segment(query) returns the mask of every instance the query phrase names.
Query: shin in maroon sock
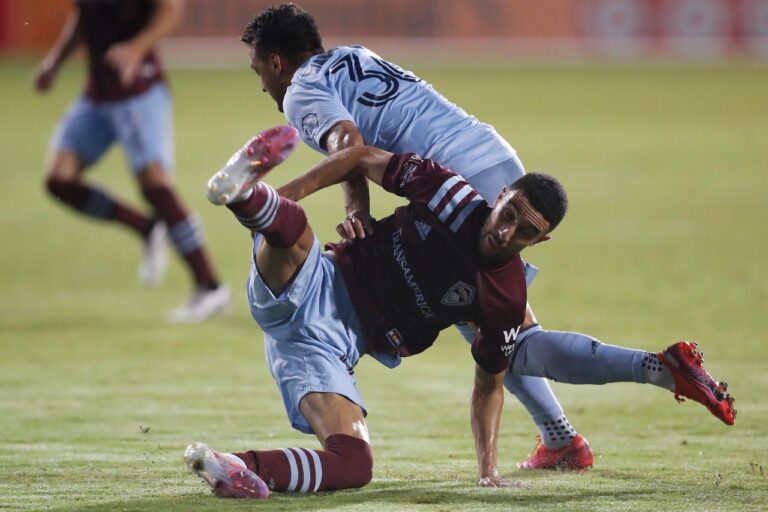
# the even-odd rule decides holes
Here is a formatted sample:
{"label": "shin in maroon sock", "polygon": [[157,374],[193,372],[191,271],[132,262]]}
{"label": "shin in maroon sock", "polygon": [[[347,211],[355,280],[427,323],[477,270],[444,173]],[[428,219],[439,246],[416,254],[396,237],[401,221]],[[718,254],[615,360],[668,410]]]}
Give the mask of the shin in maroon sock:
{"label": "shin in maroon sock", "polygon": [[327,437],[325,450],[314,450],[302,448],[286,448],[269,451],[251,451],[234,454],[245,462],[247,466],[266,482],[270,489],[280,492],[310,492],[363,487],[372,480],[373,454],[369,444],[364,440],[343,434],[337,434]]}
{"label": "shin in maroon sock", "polygon": [[264,183],[258,183],[248,199],[227,205],[229,209],[233,212],[241,224],[253,231],[261,233],[268,244],[278,248],[288,248],[295,244],[306,228],[307,224],[306,214],[302,207],[293,201],[278,195],[274,189]]}

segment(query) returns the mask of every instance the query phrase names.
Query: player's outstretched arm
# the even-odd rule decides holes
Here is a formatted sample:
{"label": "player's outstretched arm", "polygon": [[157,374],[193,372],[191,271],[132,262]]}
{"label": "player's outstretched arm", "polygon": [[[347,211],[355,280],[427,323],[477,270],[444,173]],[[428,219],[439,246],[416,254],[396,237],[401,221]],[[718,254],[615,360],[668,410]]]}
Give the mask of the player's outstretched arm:
{"label": "player's outstretched arm", "polygon": [[66,59],[78,46],[82,40],[80,28],[80,15],[79,11],[76,7],[69,16],[56,41],[50,49],[36,70],[34,78],[34,86],[39,92],[44,92],[50,89],[57,73],[61,65]]}
{"label": "player's outstretched arm", "polygon": [[352,177],[361,175],[381,186],[384,173],[393,154],[391,153],[368,146],[354,146],[336,153],[330,156],[299,177],[278,189],[278,193],[282,196],[292,200],[297,201],[322,189],[348,180]]}
{"label": "player's outstretched arm", "polygon": [[497,467],[497,447],[501,414],[504,400],[503,387],[504,372],[497,374],[491,374],[484,371],[481,367],[476,365],[475,375],[471,399],[471,425],[474,438],[479,469],[479,485],[486,487],[525,487],[524,484],[501,477]]}
{"label": "player's outstretched arm", "polygon": [[[364,175],[359,175],[341,183],[344,196],[344,206],[347,217],[336,228],[340,236],[350,239],[361,238],[373,233],[372,220],[370,213],[370,198],[367,179]],[[330,155],[349,147],[366,145],[364,139],[354,122],[346,120],[337,123],[325,134],[321,144]]]}

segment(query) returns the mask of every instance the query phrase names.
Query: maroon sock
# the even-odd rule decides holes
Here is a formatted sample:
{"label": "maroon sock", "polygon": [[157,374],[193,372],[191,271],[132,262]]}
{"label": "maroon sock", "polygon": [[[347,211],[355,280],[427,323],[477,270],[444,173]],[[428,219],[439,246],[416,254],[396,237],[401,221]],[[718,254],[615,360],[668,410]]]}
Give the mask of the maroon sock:
{"label": "maroon sock", "polygon": [[301,206],[286,198],[279,196],[273,188],[264,183],[257,183],[249,199],[226,205],[235,215],[240,223],[246,227],[263,235],[267,244],[279,248],[288,248],[295,244],[306,228],[307,224],[306,214]]}
{"label": "maroon sock", "polygon": [[219,284],[217,277],[213,272],[213,267],[205,251],[201,247],[183,255],[183,256],[188,265],[197,286],[212,290],[217,288]]}
{"label": "maroon sock", "polygon": [[46,183],[48,190],[52,195],[81,213],[100,220],[113,220],[127,226],[141,235],[146,235],[152,225],[152,220],[130,206],[117,200],[105,191],[95,187],[86,185],[76,181],[59,180],[54,178],[49,178]]}
{"label": "maroon sock", "polygon": [[219,285],[204,247],[202,233],[199,223],[195,216],[189,213],[173,191],[167,187],[143,188],[142,193],[168,227],[170,239],[186,262],[198,286],[214,289]]}
{"label": "maroon sock", "polygon": [[243,460],[249,469],[258,474],[272,490],[280,492],[311,492],[362,487],[368,484],[372,478],[373,456],[369,444],[361,439],[342,434],[336,434],[326,438],[326,449],[321,451],[301,448],[286,448],[270,451],[251,451],[234,454]]}

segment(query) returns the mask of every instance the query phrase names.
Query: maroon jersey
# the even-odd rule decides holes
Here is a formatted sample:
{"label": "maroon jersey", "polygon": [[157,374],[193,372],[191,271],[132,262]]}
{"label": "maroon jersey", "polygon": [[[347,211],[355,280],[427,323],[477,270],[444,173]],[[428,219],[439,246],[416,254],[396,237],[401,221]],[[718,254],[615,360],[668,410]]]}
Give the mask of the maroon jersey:
{"label": "maroon jersey", "polygon": [[105,61],[105,56],[109,48],[115,43],[128,41],[146,26],[154,12],[155,4],[152,0],[75,0],[80,16],[80,29],[87,48],[89,73],[86,88],[86,95],[94,101],[99,102],[122,100],[143,93],[157,82],[163,80],[163,71],[154,49],[147,54],[140,65],[136,80],[125,88],[121,83],[117,70]]}
{"label": "maroon jersey", "polygon": [[489,373],[498,373],[507,368],[517,335],[524,320],[527,299],[524,266],[519,256],[493,268],[483,264],[478,245],[480,230],[492,209],[471,186],[459,176],[429,160],[424,160],[413,154],[393,155],[383,177],[383,188],[410,200],[409,205],[397,209],[394,214],[375,223],[375,235],[361,240],[331,244],[362,325],[369,351],[407,356],[421,352],[432,345],[441,330],[458,322],[473,321],[481,328],[472,345],[472,354],[479,366]]}

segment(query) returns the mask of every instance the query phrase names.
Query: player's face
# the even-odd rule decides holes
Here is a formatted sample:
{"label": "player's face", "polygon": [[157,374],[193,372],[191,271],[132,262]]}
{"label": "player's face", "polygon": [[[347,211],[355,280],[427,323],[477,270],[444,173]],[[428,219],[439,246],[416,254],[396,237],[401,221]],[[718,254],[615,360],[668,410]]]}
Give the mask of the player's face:
{"label": "player's face", "polygon": [[516,190],[509,192],[505,189],[499,196],[493,206],[492,210],[481,231],[480,240],[480,250],[482,255],[490,260],[502,260],[519,253],[525,248],[550,238],[548,234],[550,227],[549,223],[531,204],[523,192]]}
{"label": "player's face", "polygon": [[251,65],[251,69],[260,77],[263,91],[268,93],[276,101],[279,112],[283,112],[283,101],[288,85],[281,75],[283,62],[280,56],[276,54],[272,54],[263,59],[258,56],[255,50],[252,47],[250,51]]}

